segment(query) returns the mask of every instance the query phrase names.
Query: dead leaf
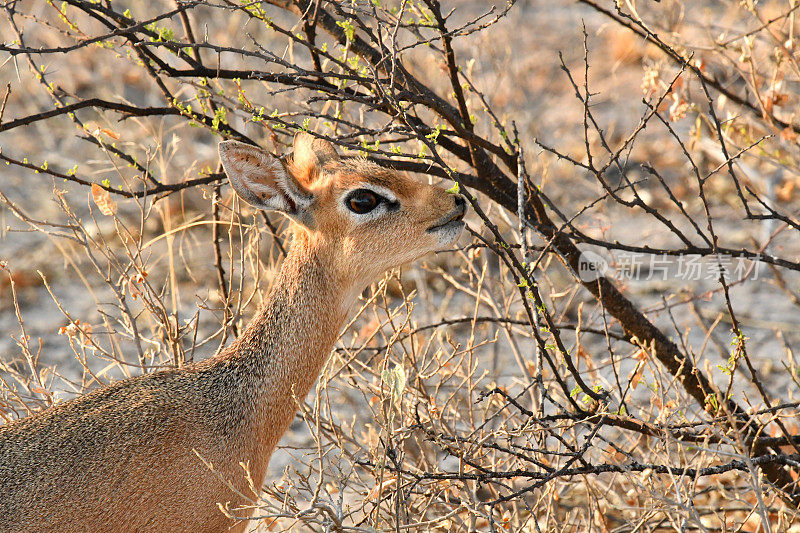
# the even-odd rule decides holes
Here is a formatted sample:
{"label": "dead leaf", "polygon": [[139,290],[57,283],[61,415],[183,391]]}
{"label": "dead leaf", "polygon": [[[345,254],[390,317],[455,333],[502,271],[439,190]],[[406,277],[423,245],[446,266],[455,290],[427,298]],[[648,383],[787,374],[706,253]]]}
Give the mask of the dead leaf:
{"label": "dead leaf", "polygon": [[92,183],[92,196],[95,203],[103,215],[112,216],[117,212],[117,205],[111,198],[109,192],[96,183]]}
{"label": "dead leaf", "polygon": [[115,132],[107,128],[101,127],[97,127],[92,133],[95,137],[99,137],[101,133],[113,139],[117,140],[121,137]]}
{"label": "dead leaf", "polygon": [[632,374],[629,379],[631,384],[631,388],[635,390],[642,378],[645,369],[645,365],[643,361],[640,361]]}
{"label": "dead leaf", "polygon": [[368,498],[371,501],[378,501],[382,496],[384,492],[392,487],[396,484],[396,480],[395,476],[387,479],[380,484],[375,486],[370,492]]}

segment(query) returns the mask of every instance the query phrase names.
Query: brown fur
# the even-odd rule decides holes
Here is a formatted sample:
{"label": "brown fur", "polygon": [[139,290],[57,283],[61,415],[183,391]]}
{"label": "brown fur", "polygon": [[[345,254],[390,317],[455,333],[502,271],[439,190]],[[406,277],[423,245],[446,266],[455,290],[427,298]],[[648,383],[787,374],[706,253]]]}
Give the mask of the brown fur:
{"label": "brown fur", "polygon": [[[418,183],[363,160],[339,160],[331,146],[301,135],[296,141],[295,158],[289,165],[298,195],[313,195],[313,206],[294,216],[305,224],[296,226],[294,242],[266,303],[239,339],[217,356],[203,362],[121,381],[0,428],[0,532],[38,531],[146,531],[203,532],[244,531],[247,521],[234,522],[219,510],[218,504],[228,507],[235,516],[246,517],[254,496],[240,463],[246,464],[257,490],[262,483],[272,451],[296,414],[297,402],[308,394],[346,319],[350,303],[377,274],[413,259],[443,245],[427,230],[454,212],[454,198],[435,187]],[[368,182],[394,191],[402,207],[370,222],[354,223],[340,207],[341,193]],[[234,172],[245,186],[280,182],[271,173],[282,167],[256,149],[229,143],[226,154],[229,176]],[[252,167],[260,157],[268,166]],[[264,199],[261,193],[250,197]]]}

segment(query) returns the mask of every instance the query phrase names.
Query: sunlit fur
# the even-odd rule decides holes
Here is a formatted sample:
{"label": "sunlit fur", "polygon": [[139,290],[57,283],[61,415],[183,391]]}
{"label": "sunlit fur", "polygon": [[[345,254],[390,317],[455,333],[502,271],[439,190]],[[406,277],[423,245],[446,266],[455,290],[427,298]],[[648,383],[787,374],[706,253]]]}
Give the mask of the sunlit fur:
{"label": "sunlit fur", "polygon": [[[185,532],[244,531],[247,520],[233,521],[219,510],[220,504],[237,517],[247,518],[255,495],[246,477],[248,473],[257,491],[263,481],[271,453],[297,412],[297,402],[306,397],[344,324],[351,304],[369,282],[386,270],[453,243],[462,226],[456,223],[441,231],[427,231],[464,211],[450,194],[359,159],[339,159],[330,145],[301,134],[295,141],[295,157],[286,167],[264,151],[238,143],[224,142],[220,150],[223,163],[236,190],[258,207],[283,210],[297,222],[292,247],[264,305],[243,334],[220,354],[200,363],[125,380],[0,428],[0,531]],[[400,203],[399,208],[364,222],[341,208],[344,193],[367,184],[390,190]]]}

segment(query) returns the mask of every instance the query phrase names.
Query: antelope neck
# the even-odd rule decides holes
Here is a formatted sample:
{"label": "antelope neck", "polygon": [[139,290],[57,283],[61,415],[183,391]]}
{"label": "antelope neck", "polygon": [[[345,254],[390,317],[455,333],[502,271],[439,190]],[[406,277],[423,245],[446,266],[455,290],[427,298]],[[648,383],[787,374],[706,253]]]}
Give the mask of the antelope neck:
{"label": "antelope neck", "polygon": [[347,318],[348,296],[354,289],[324,266],[330,264],[322,247],[307,236],[301,234],[296,237],[264,306],[239,338],[222,357],[233,363],[242,363],[264,377],[271,395],[304,398],[318,376]]}

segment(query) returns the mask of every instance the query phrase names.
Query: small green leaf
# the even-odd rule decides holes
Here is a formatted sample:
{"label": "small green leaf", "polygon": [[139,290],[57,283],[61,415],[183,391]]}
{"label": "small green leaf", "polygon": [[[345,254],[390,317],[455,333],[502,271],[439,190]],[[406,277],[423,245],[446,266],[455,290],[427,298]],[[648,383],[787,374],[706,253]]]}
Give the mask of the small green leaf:
{"label": "small green leaf", "polygon": [[456,195],[460,193],[460,187],[458,182],[455,182],[453,186],[445,191],[450,194]]}
{"label": "small green leaf", "polygon": [[350,19],[343,21],[336,21],[336,25],[340,27],[344,30],[346,37],[348,41],[352,41],[354,36],[355,29]]}

